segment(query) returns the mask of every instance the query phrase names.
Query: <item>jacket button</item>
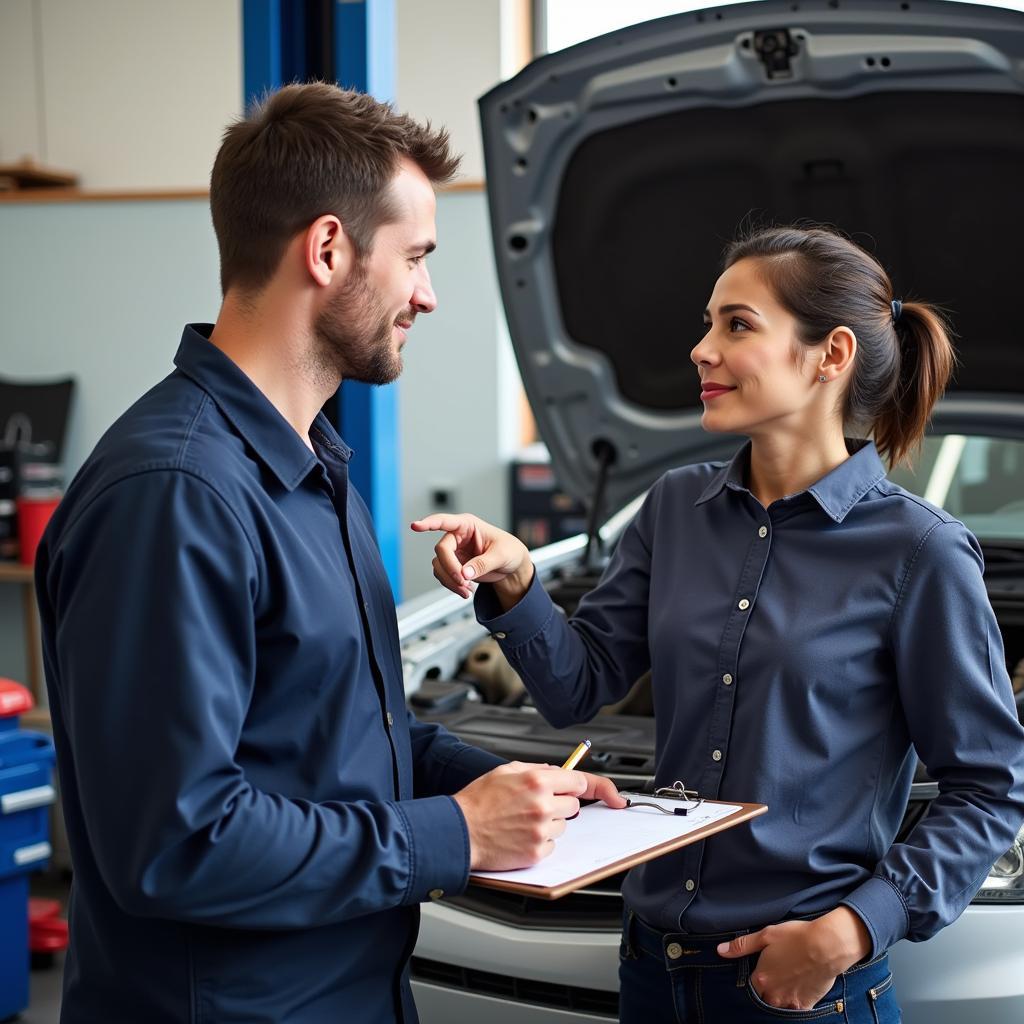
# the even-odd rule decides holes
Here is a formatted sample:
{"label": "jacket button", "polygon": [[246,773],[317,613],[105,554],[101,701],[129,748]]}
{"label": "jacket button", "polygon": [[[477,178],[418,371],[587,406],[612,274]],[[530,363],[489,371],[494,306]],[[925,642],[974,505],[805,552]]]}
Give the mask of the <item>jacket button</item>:
{"label": "jacket button", "polygon": [[746,610],[750,605],[750,601],[745,598],[739,601],[738,606],[740,610]]}
{"label": "jacket button", "polygon": [[726,685],[731,685],[733,681],[733,676],[729,673],[725,673],[722,678],[723,683]]}
{"label": "jacket button", "polygon": [[713,760],[717,762],[721,761],[722,757],[722,753],[719,749],[715,749],[712,753]]}
{"label": "jacket button", "polygon": [[666,948],[666,952],[669,958],[673,960],[679,959],[682,955],[682,948],[680,944],[672,941]]}
{"label": "jacket button", "polygon": [[761,526],[758,531],[758,536],[763,539],[767,536],[768,530],[766,526]]}
{"label": "jacket button", "polygon": [[389,727],[393,726],[394,720],[392,713],[389,710],[386,714],[386,720]]}
{"label": "jacket button", "polygon": [[685,883],[685,887],[688,892],[694,891],[695,887],[695,883],[693,879],[687,879]]}
{"label": "jacket button", "polygon": [[429,891],[429,899],[436,901],[441,899],[444,895],[444,891],[440,888],[436,888]]}
{"label": "jacket button", "polygon": [[507,634],[504,632],[497,632],[493,634],[494,639],[502,640],[506,638]]}

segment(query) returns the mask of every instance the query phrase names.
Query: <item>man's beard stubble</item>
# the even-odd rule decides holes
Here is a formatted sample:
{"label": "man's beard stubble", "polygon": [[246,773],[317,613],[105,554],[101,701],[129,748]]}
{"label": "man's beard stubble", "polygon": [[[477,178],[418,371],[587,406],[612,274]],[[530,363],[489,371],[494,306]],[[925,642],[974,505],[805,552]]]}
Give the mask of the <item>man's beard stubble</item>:
{"label": "man's beard stubble", "polygon": [[[365,269],[357,266],[351,279],[323,310],[314,324],[314,350],[312,356],[312,371],[321,381],[353,380],[375,385],[385,385],[397,379],[403,368],[402,356],[395,349],[393,339],[394,319],[389,316],[380,299],[369,286]],[[397,318],[411,321],[414,317],[410,309]]]}

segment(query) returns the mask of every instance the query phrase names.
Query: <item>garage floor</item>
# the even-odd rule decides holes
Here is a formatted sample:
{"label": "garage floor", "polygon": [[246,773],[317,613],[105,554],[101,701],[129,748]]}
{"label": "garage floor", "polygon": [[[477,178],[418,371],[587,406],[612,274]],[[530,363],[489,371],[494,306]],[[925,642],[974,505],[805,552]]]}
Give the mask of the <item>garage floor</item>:
{"label": "garage floor", "polygon": [[[55,956],[53,967],[32,970],[30,981],[30,1006],[17,1020],[19,1024],[58,1024],[60,1007],[64,953]],[[63,876],[53,873],[33,876],[30,882],[31,895],[38,898],[59,899],[66,909],[68,894],[68,883]]]}
{"label": "garage floor", "polygon": [[59,955],[54,966],[46,970],[33,970],[31,977],[30,1005],[27,1011],[17,1018],[19,1024],[58,1024],[59,1016],[63,959],[63,954]]}

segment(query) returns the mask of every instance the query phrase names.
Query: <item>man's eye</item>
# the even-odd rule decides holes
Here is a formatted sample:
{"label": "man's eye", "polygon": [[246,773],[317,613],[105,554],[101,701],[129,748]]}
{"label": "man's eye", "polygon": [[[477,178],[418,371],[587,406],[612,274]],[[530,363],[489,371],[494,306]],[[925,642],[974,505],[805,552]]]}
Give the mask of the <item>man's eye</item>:
{"label": "man's eye", "polygon": [[425,256],[422,254],[416,256],[410,257],[410,262],[417,265],[423,261]]}

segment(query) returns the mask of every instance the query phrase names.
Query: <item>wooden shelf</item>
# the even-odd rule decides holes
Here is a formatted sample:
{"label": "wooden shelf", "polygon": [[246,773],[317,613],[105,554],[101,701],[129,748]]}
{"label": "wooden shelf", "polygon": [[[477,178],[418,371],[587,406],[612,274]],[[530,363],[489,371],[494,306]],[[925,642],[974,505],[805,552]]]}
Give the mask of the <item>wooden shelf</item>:
{"label": "wooden shelf", "polygon": [[[88,202],[135,202],[198,200],[207,200],[209,195],[207,189],[155,190],[95,190],[72,188],[37,188],[5,191],[0,191],[0,205],[15,204],[79,203]],[[476,180],[455,181],[440,189],[440,193],[455,192],[485,192],[485,182]]]}
{"label": "wooden shelf", "polygon": [[168,201],[208,199],[208,190],[203,189],[183,190],[128,191],[106,190],[99,191],[70,188],[38,188],[6,191],[0,191],[0,205],[11,204],[32,204],[131,201]]}
{"label": "wooden shelf", "polygon": [[15,562],[4,562],[0,561],[0,582],[9,582],[32,583],[34,578],[34,567]]}

